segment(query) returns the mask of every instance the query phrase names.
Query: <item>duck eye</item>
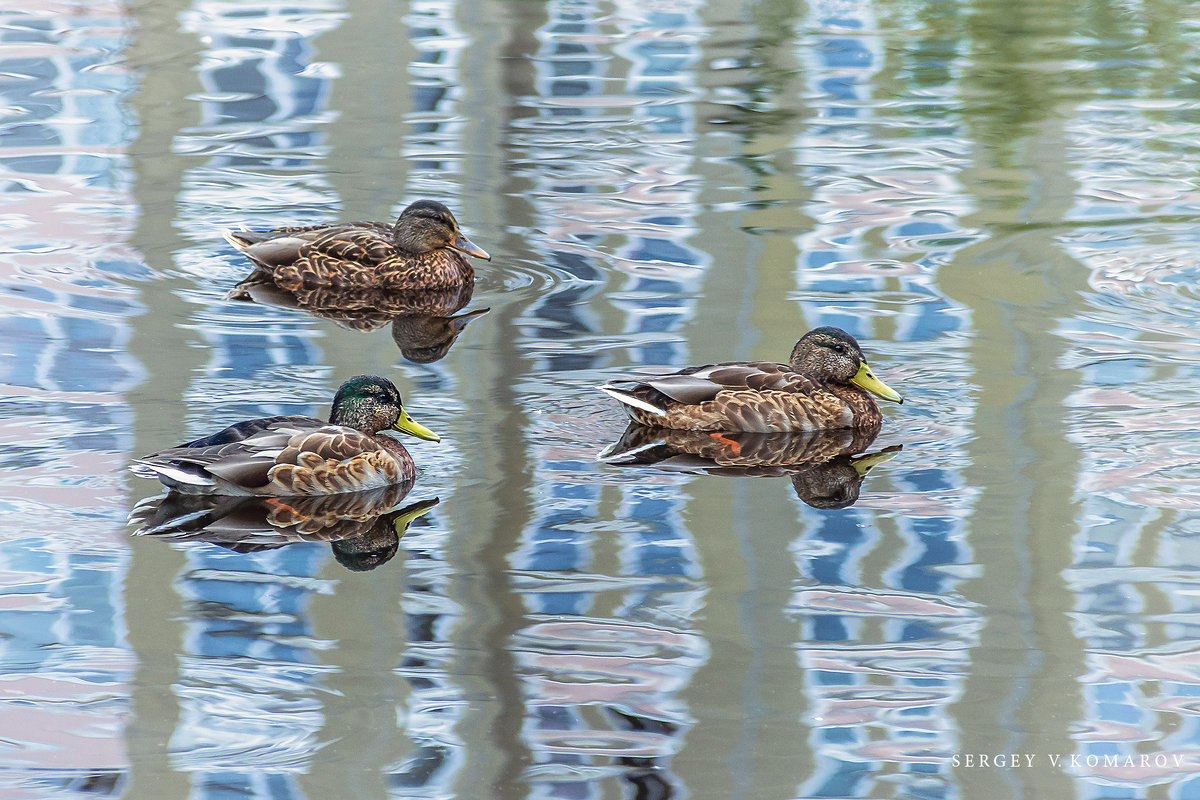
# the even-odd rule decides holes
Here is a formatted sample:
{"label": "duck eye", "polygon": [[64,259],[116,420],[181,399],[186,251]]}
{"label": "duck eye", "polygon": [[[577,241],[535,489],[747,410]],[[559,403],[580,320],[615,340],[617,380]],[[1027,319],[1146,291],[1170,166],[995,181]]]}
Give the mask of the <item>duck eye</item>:
{"label": "duck eye", "polygon": [[836,344],[831,348],[836,352],[840,354],[845,354],[845,346],[841,344]]}

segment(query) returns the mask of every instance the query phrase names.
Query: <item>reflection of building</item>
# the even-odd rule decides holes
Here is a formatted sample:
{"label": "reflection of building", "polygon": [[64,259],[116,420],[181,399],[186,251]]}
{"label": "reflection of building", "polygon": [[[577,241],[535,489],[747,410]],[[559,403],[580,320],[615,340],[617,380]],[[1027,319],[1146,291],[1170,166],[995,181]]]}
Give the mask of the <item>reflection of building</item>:
{"label": "reflection of building", "polygon": [[395,713],[409,745],[409,754],[385,767],[387,784],[394,798],[401,799],[426,797],[439,798],[451,794],[456,781],[461,781],[465,761],[469,756],[461,724],[469,704],[464,689],[454,673],[456,659],[455,634],[464,621],[464,607],[451,598],[452,576],[446,562],[447,531],[435,529],[410,529],[400,546],[407,552],[405,591],[403,605],[405,637],[404,655],[394,671],[407,683],[408,695]]}
{"label": "reflection of building", "polygon": [[[676,363],[686,358],[680,347],[653,335],[675,329],[692,314],[693,294],[699,291],[709,256],[687,242],[696,232],[698,180],[691,174],[695,121],[689,95],[695,93],[690,65],[698,59],[702,30],[697,3],[676,4],[671,11],[627,3],[614,18],[607,7],[588,0],[559,0],[546,6],[549,19],[535,34],[542,44],[533,57],[536,95],[527,99],[535,114],[514,119],[514,155],[519,173],[533,184],[532,198],[546,235],[536,241],[539,262],[577,280],[600,281],[604,274],[597,260],[627,276],[612,304],[627,318],[628,348],[640,363]],[[586,338],[597,325],[582,301],[590,296],[598,299],[602,284],[562,288],[533,305],[521,330],[533,342]],[[585,368],[596,360],[565,353],[546,352],[547,362],[557,370]]]}
{"label": "reflection of building", "polygon": [[[206,44],[197,74],[204,91],[194,95],[200,123],[177,136],[172,146],[193,164],[184,174],[174,223],[198,243],[175,254],[176,267],[195,276],[198,287],[212,287],[211,292],[188,299],[211,303],[218,300],[232,281],[248,272],[248,264],[238,257],[224,262],[217,254],[221,227],[246,224],[268,228],[284,222],[317,222],[328,218],[295,219],[293,208],[327,209],[338,205],[314,163],[321,155],[330,114],[327,103],[337,71],[313,61],[313,37],[337,26],[342,16],[336,5],[316,0],[282,9],[276,5],[199,0],[182,18],[182,28]],[[280,396],[295,395],[295,379],[288,373],[291,365],[312,363],[318,351],[311,326],[291,315],[253,307],[218,308],[195,305],[197,334],[211,349],[205,376],[192,383],[190,395],[205,399],[213,417],[245,416],[247,405],[260,401],[264,413],[310,413],[313,409],[268,405]]]}
{"label": "reflection of building", "polygon": [[634,785],[649,779],[676,784],[670,770],[670,759],[682,745],[682,738],[693,721],[678,696],[707,655],[707,647],[700,637],[652,624],[621,619],[557,615],[533,619],[513,641],[523,675],[527,712],[525,736],[537,762],[531,771],[537,797],[573,797],[585,795],[595,775],[615,775]]}
{"label": "reflection of building", "polygon": [[[689,535],[681,520],[677,481],[665,481],[656,486],[631,486],[618,518],[599,531],[595,524],[599,487],[589,480],[575,481],[584,464],[545,459],[538,478],[556,500],[534,516],[512,561],[518,572],[517,584],[529,609],[529,622],[513,639],[522,676],[527,710],[525,737],[536,765],[531,772],[539,797],[572,797],[590,783],[588,775],[620,775],[630,783],[650,779],[641,770],[654,768],[655,779],[674,783],[669,764],[692,721],[679,695],[708,654],[708,644],[695,633],[684,632],[701,608],[704,593]],[[611,562],[614,558],[622,566],[617,576],[593,573],[595,561]]]}
{"label": "reflection of building", "polygon": [[[874,4],[863,2],[816,3],[810,12],[811,31],[798,52],[809,74],[814,118],[794,143],[807,181],[814,185],[813,197],[805,210],[817,224],[797,242],[800,255],[796,267],[797,295],[810,325],[827,324],[842,327],[861,339],[869,340],[875,332],[865,325],[881,308],[894,307],[899,313],[890,318],[900,329],[890,338],[903,341],[930,341],[950,331],[964,330],[969,324],[967,312],[944,295],[936,281],[937,270],[958,249],[975,240],[979,234],[959,228],[957,217],[969,211],[948,170],[947,155],[962,148],[955,129],[939,125],[940,136],[930,133],[898,159],[895,145],[883,150],[875,147],[879,126],[887,124],[888,104],[872,102],[876,73],[885,68]],[[939,87],[932,96],[953,87]]]}
{"label": "reflection of building", "polygon": [[[973,563],[973,554],[964,544],[970,495],[955,474],[929,468],[916,480],[901,480],[895,495],[833,513],[802,510],[812,528],[792,546],[804,589],[798,591],[789,610],[800,625],[799,663],[803,668],[810,711],[810,744],[816,756],[816,769],[804,784],[806,794],[856,796],[880,792],[876,783],[896,771],[908,785],[952,780],[946,759],[958,749],[958,723],[949,707],[960,699],[970,667],[969,651],[978,645],[983,618],[959,596],[954,568]],[[958,494],[960,503],[942,505],[932,499],[941,494]],[[884,523],[871,506],[878,504],[891,522]]]}
{"label": "reflection of building", "polygon": [[[543,237],[533,240],[539,261],[569,277],[568,283],[532,302],[519,324],[540,371],[584,370],[602,365],[608,345],[581,347],[602,326],[592,303],[601,301],[605,264],[624,278],[612,305],[626,320],[621,336],[636,362],[680,363],[687,354],[669,334],[691,315],[710,257],[687,242],[695,233],[698,181],[690,174],[695,123],[689,98],[702,32],[697,3],[657,9],[638,3],[619,4],[615,17],[606,6],[585,0],[557,0],[546,6],[548,21],[534,33],[541,45],[533,57],[535,95],[526,99],[533,113],[513,120],[517,170],[529,179]],[[665,792],[682,790],[669,767],[692,721],[680,696],[708,655],[707,642],[686,630],[702,606],[704,590],[689,533],[684,525],[678,478],[624,487],[618,519],[597,529],[601,485],[594,480],[591,448],[534,446],[534,483],[546,491],[511,558],[530,617],[513,639],[528,708],[524,736],[535,763],[529,774],[538,798],[592,796],[598,789],[593,777],[618,775],[632,787],[665,781]],[[620,564],[618,575],[593,574],[596,562],[613,563]]]}
{"label": "reflection of building", "polygon": [[793,606],[804,641],[798,651],[811,710],[809,743],[817,757],[816,771],[803,783],[805,796],[871,796],[879,793],[878,782],[896,781],[914,787],[931,782],[950,782],[947,760],[957,750],[956,721],[948,709],[961,697],[969,666],[969,650],[977,644],[982,621],[975,611],[946,602],[942,596],[847,586],[820,586],[799,592]]}
{"label": "reflection of building", "polygon": [[457,4],[451,0],[415,0],[405,20],[409,28],[409,44],[416,50],[407,68],[412,107],[405,116],[406,125],[403,152],[409,168],[408,194],[411,199],[425,195],[443,198],[453,197],[458,192],[464,170],[464,136],[467,124],[460,108],[462,95],[460,66],[461,54],[469,41],[459,28],[455,15]]}
{"label": "reflection of building", "polygon": [[[949,709],[961,697],[970,668],[969,651],[978,644],[983,620],[957,593],[959,580],[943,571],[971,562],[972,554],[964,545],[970,496],[956,470],[932,466],[915,474],[878,506],[887,511],[886,523],[867,503],[836,513],[801,512],[813,527],[794,547],[805,588],[798,592],[791,610],[802,627],[798,658],[804,670],[816,767],[803,785],[803,795],[865,796],[896,791],[894,780],[914,795],[942,796],[954,779],[947,760],[957,749],[959,724]],[[836,325],[859,337],[876,367],[887,375],[887,360],[871,352],[871,340],[879,335],[894,340],[896,351],[912,351],[970,325],[969,314],[940,291],[936,270],[973,237],[960,229],[946,204],[956,202],[944,155],[959,146],[948,130],[939,150],[934,137],[926,137],[898,165],[894,150],[883,153],[871,145],[888,109],[871,101],[876,73],[883,68],[883,46],[871,3],[819,3],[810,8],[810,32],[798,54],[806,67],[813,118],[795,143],[797,157],[813,190],[805,212],[813,217],[814,227],[798,239],[794,294],[808,326]],[[965,425],[971,405],[965,380],[948,406],[957,408]],[[956,495],[961,502],[938,509],[931,498]]]}
{"label": "reflection of building", "polygon": [[0,484],[0,667],[0,739],[5,743],[0,794],[13,797],[31,791],[116,797],[123,791],[128,760],[124,729],[130,714],[130,684],[136,662],[126,638],[123,586],[130,555],[123,538],[125,492],[120,473],[132,438],[130,413],[124,394],[142,378],[141,366],[126,353],[131,317],[143,312],[127,283],[143,278],[147,271],[126,243],[135,216],[125,147],[130,125],[124,99],[133,88],[134,74],[118,65],[128,34],[121,7],[99,3],[82,6],[65,18],[60,7],[31,3],[0,15],[0,71],[4,77],[3,135],[0,139],[0,196],[3,200],[3,235],[0,250],[0,390],[5,400],[0,445],[6,457]]}
{"label": "reflection of building", "polygon": [[1196,588],[1200,463],[1197,458],[1195,385],[1200,353],[1195,334],[1197,261],[1194,225],[1166,221],[1191,218],[1197,206],[1193,162],[1178,155],[1195,138],[1191,104],[1146,104],[1124,100],[1087,102],[1067,124],[1072,182],[1078,182],[1068,216],[1088,223],[1064,226],[1055,236],[1077,273],[1088,278],[1080,309],[1058,320],[1053,333],[1068,344],[1060,363],[1078,373],[1080,387],[1065,400],[1066,437],[1079,451],[1070,564],[1062,573],[1071,597],[1070,629],[1082,648],[1079,715],[1072,723],[1075,762],[1068,771],[1079,778],[1080,796],[1200,796],[1200,776],[1197,772],[1200,629]]}
{"label": "reflection of building", "polygon": [[[233,226],[255,219],[259,212],[276,225],[283,208],[305,207],[320,208],[335,204],[313,168],[324,144],[324,127],[331,119],[327,105],[335,71],[312,60],[312,37],[337,25],[342,18],[332,5],[319,0],[292,4],[290,13],[280,13],[276,6],[200,0],[183,17],[183,29],[203,39],[207,46],[197,75],[205,91],[195,97],[200,115],[199,125],[181,134],[174,144],[176,151],[197,159],[197,166],[188,171],[180,197],[179,225],[210,247],[220,237],[213,218],[214,209],[229,216],[220,222]],[[182,258],[180,266],[208,277],[212,270],[203,266],[204,253]]]}
{"label": "reflection of building", "polygon": [[251,555],[233,554],[205,543],[185,546],[190,568],[179,585],[190,613],[178,680],[173,688],[180,701],[180,719],[169,746],[176,769],[189,773],[198,796],[220,796],[234,788],[252,795],[261,781],[281,787],[293,785],[296,775],[307,770],[312,753],[320,748],[324,721],[322,680],[332,671],[319,656],[324,643],[314,638],[308,615],[313,595],[329,589],[311,577],[328,556],[328,547],[318,543],[290,546]]}
{"label": "reflection of building", "polygon": [[[1102,410],[1092,422],[1100,429],[1081,431],[1084,436],[1099,440],[1080,481],[1093,487],[1079,507],[1080,527],[1072,545],[1077,559],[1065,576],[1076,602],[1072,616],[1074,632],[1087,646],[1087,672],[1080,677],[1082,701],[1072,772],[1099,786],[1143,794],[1160,784],[1169,785],[1172,797],[1192,797],[1200,787],[1195,758],[1200,731],[1195,712],[1200,683],[1197,679],[1200,643],[1194,576],[1200,565],[1196,559],[1194,514],[1172,506],[1192,506],[1195,494],[1183,490],[1187,480],[1173,481],[1162,476],[1181,473],[1195,463],[1193,448],[1178,441],[1178,430],[1157,425],[1133,446],[1112,438],[1114,428]],[[1159,437],[1174,440],[1174,448],[1152,442]],[[1121,405],[1111,411],[1127,417],[1131,409]]]}

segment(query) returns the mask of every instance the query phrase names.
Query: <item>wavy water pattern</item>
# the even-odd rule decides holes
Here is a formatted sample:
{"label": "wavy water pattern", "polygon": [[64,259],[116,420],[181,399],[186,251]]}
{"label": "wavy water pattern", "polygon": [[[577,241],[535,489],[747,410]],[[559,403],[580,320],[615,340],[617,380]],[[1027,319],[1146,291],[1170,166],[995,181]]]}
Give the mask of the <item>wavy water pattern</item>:
{"label": "wavy water pattern", "polygon": [[100,4],[80,9],[64,37],[50,7],[0,13],[0,70],[5,86],[0,128],[0,201],[3,205],[4,244],[0,247],[0,333],[6,342],[0,362],[0,449],[5,467],[0,490],[0,642],[4,705],[0,727],[5,752],[0,789],[7,796],[119,796],[128,776],[127,724],[133,674],[138,660],[128,641],[122,587],[129,571],[129,548],[122,534],[126,491],[120,472],[130,445],[131,411],[124,395],[144,378],[145,370],[127,351],[132,319],[145,311],[131,282],[143,280],[148,272],[126,241],[138,210],[129,195],[129,159],[125,152],[132,123],[125,103],[135,78],[120,62],[131,24],[119,7]]}
{"label": "wavy water pattern", "polygon": [[[0,667],[3,796],[378,797],[1194,797],[1198,789],[1196,578],[1197,398],[1195,188],[1200,18],[1188,4],[843,0],[791,3],[418,0],[398,6],[362,0],[165,0],[128,6],[49,2],[0,13],[0,228]],[[409,501],[424,504],[373,561],[323,542],[263,537],[232,513],[216,542],[126,536],[125,514],[161,488],[125,474],[128,459],[263,414],[325,415],[337,385],[362,372],[388,376],[441,443],[405,440],[420,468]],[[341,325],[303,308],[226,298],[251,265],[221,238],[222,229],[392,217],[419,196],[445,201],[471,239],[490,252],[465,311],[486,309],[437,360],[406,359],[387,325]],[[805,329],[834,324],[857,336],[874,372],[905,395],[864,453],[802,452],[797,463],[741,463],[770,449],[700,434],[693,452],[653,440],[627,463],[597,458],[625,432],[626,415],[595,387],[615,377],[734,359],[783,359]],[[965,757],[1017,752],[1036,760],[1028,769],[964,766]]]}

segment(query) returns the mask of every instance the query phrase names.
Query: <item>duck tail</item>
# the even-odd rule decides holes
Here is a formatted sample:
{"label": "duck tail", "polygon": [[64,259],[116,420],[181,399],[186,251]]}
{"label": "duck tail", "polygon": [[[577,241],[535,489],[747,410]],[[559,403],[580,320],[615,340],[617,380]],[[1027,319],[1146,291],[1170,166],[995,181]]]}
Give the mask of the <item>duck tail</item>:
{"label": "duck tail", "polygon": [[655,416],[661,417],[666,415],[665,409],[654,405],[626,391],[611,385],[603,385],[598,388],[608,394],[621,403],[626,406],[639,409]]}
{"label": "duck tail", "polygon": [[237,249],[244,252],[246,248],[254,241],[244,234],[252,233],[244,228],[239,230],[225,230],[222,237],[231,245]]}
{"label": "duck tail", "polygon": [[128,467],[136,476],[146,478],[156,478],[169,487],[188,492],[198,492],[215,487],[215,481],[205,473],[194,470],[189,470],[183,465],[168,462],[152,461],[137,459]]}
{"label": "duck tail", "polygon": [[223,232],[223,238],[230,244],[240,251],[245,252],[253,245],[277,238],[277,234],[270,231],[255,231],[244,227],[237,229],[228,229]]}

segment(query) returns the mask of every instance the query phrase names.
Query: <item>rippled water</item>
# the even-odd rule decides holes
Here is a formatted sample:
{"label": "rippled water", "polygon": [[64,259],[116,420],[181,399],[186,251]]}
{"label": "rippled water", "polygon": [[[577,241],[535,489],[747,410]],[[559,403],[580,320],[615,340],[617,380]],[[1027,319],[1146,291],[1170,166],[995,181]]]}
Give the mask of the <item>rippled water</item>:
{"label": "rippled water", "polygon": [[[142,4],[47,2],[0,10],[0,306],[0,481],[0,794],[6,797],[741,797],[1200,797],[1200,631],[1197,627],[1200,443],[1197,262],[1200,14],[1188,3],[615,2],[546,2],[161,0]],[[628,371],[734,359],[784,359],[803,330],[835,324],[858,336],[879,375],[906,396],[862,455],[836,454],[844,444],[740,442],[741,453],[806,452],[794,468],[748,467],[728,451],[647,448],[630,463],[596,457],[625,432],[625,415],[593,387]],[[406,442],[423,470],[408,494],[344,499],[335,535],[306,507],[229,506],[204,517],[154,501],[160,487],[127,474],[128,459],[257,415],[325,412],[336,385],[359,372],[388,375],[442,443]],[[472,294],[428,308],[334,315],[320,297],[226,298],[249,264],[220,238],[223,229],[390,217],[419,196],[446,201],[471,239],[492,253]],[[1026,767],[995,766],[996,754],[1019,754]],[[130,535],[151,518],[157,535]]]}

